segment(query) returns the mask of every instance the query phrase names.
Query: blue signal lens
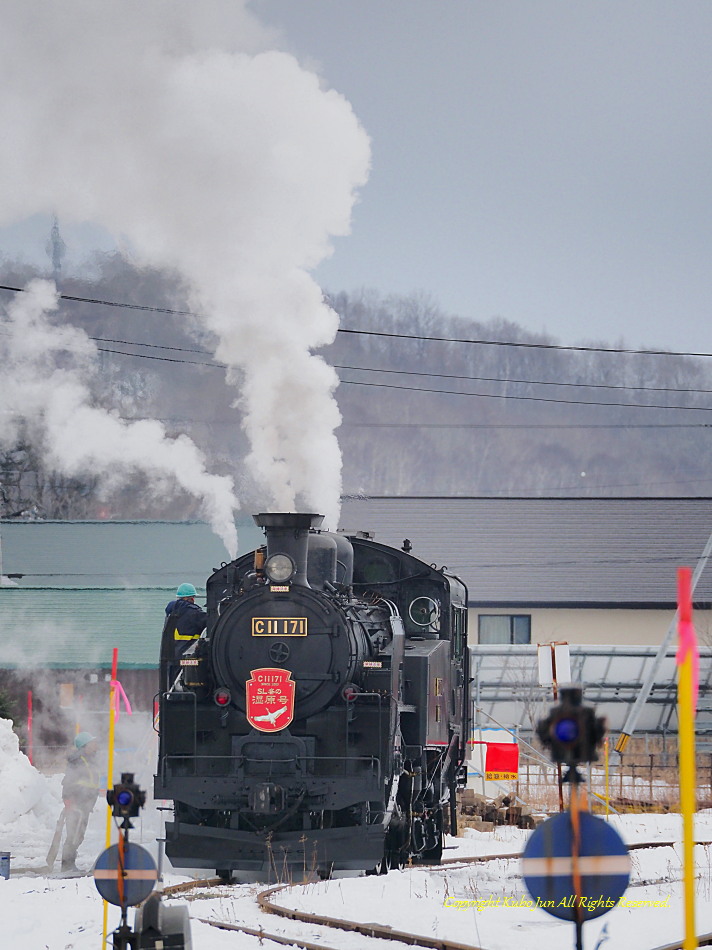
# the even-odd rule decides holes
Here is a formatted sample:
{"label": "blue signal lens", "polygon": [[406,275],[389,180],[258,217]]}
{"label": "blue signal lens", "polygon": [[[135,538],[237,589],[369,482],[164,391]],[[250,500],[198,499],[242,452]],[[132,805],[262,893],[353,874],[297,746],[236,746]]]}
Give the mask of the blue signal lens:
{"label": "blue signal lens", "polygon": [[568,718],[563,718],[554,724],[553,732],[555,736],[560,742],[569,743],[576,741],[579,736],[579,724],[576,719]]}
{"label": "blue signal lens", "polygon": [[133,799],[133,793],[125,789],[118,792],[116,799],[118,803],[121,807],[127,807],[132,803]]}

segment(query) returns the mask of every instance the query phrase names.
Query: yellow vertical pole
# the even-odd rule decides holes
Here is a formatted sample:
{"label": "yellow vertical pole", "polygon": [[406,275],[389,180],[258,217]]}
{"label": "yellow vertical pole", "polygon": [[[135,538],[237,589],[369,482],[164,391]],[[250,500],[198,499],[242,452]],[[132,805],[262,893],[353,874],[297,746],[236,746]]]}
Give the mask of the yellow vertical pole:
{"label": "yellow vertical pole", "polygon": [[694,815],[696,808],[696,787],[694,715],[692,709],[692,657],[687,655],[679,669],[678,688],[679,748],[680,762],[680,796],[683,825],[683,867],[685,935],[684,950],[694,950],[698,945],[695,932],[694,857]]}
{"label": "yellow vertical pole", "polygon": [[680,649],[678,653],[678,708],[679,775],[681,808],[683,823],[683,875],[684,897],[684,950],[695,950],[698,946],[695,927],[694,813],[696,809],[695,731],[694,660],[694,631],[692,627],[692,615],[690,573],[690,568],[679,568],[678,573],[679,629]]}
{"label": "yellow vertical pole", "polygon": [[609,773],[609,738],[607,735],[604,740],[604,757],[605,779],[605,791],[606,813],[606,820],[608,820],[610,815],[610,796]]}
{"label": "yellow vertical pole", "polygon": [[[114,738],[115,730],[115,694],[118,669],[118,648],[113,649],[109,705],[108,755],[107,768],[107,789],[113,788],[113,783]],[[111,824],[112,810],[107,802],[106,821],[105,848],[109,848],[111,843]],[[102,950],[104,950],[106,944],[108,924],[108,903],[104,899],[103,916]]]}

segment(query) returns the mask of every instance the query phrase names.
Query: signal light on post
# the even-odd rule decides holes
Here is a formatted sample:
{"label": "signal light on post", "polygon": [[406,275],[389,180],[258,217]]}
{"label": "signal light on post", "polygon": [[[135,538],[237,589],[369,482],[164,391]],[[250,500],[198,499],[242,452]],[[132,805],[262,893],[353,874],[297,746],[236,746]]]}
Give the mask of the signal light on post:
{"label": "signal light on post", "polygon": [[558,741],[565,744],[569,744],[577,740],[580,733],[579,724],[576,719],[568,718],[561,718],[553,726],[553,733]]}
{"label": "signal light on post", "polygon": [[108,790],[106,796],[107,802],[112,808],[113,817],[126,819],[138,816],[141,807],[145,806],[146,794],[134,781],[134,773],[122,773],[120,782],[115,784],[112,789]]}
{"label": "signal light on post", "polygon": [[575,767],[577,764],[598,761],[597,749],[602,741],[606,731],[604,718],[596,717],[594,707],[582,706],[582,689],[578,687],[567,687],[560,690],[561,703],[551,709],[548,716],[538,722],[536,732],[542,744],[550,750],[551,758],[555,762]]}

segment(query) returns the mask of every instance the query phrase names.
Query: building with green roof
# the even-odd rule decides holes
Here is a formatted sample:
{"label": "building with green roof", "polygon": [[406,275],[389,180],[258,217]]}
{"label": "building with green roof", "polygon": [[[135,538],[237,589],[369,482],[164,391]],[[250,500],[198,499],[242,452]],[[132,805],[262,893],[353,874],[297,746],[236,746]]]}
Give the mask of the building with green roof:
{"label": "building with green roof", "polygon": [[[27,747],[27,717],[32,704],[35,750],[50,758],[64,748],[78,727],[105,734],[113,650],[118,648],[119,678],[134,711],[150,717],[158,684],[158,658],[166,604],[174,598],[178,584],[188,581],[196,585],[200,604],[209,574],[228,559],[228,552],[207,524],[200,522],[111,521],[77,522],[0,520],[0,692],[4,694]],[[240,550],[250,550],[264,542],[261,532],[247,515],[237,521]]]}

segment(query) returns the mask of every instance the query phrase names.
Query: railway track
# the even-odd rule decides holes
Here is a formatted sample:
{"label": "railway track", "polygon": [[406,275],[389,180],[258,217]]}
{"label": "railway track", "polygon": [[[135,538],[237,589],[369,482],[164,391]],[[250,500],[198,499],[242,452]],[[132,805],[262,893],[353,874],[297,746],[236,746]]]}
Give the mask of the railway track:
{"label": "railway track", "polygon": [[[699,947],[712,946],[712,933],[708,933],[697,937],[697,944]],[[682,941],[653,948],[653,950],[684,950],[684,946],[683,941]]]}
{"label": "railway track", "polygon": [[[324,940],[306,939],[304,932],[292,934],[230,921],[194,916],[201,923],[224,930],[239,932],[281,945],[298,947],[302,950],[343,950],[343,942],[334,947],[328,943],[328,933],[334,930],[362,935],[372,940],[388,940],[433,950],[485,950],[485,948],[442,938],[402,931],[387,925],[322,915],[283,906],[277,898],[296,884],[278,884],[257,893],[256,900],[261,912],[309,926],[309,937],[315,937],[314,928],[324,929]],[[431,870],[451,870],[457,867],[502,860],[514,860],[521,857],[521,851],[443,859],[440,865],[430,866]],[[167,897],[185,895],[218,889],[224,892],[229,887],[217,877],[166,887],[163,892]],[[675,846],[675,841],[638,842],[628,846],[631,851]],[[698,946],[712,946],[712,933],[698,936]],[[683,941],[654,948],[654,950],[683,950]],[[699,841],[699,845],[711,845],[711,841]],[[423,868],[427,865],[414,865],[414,868]]]}

